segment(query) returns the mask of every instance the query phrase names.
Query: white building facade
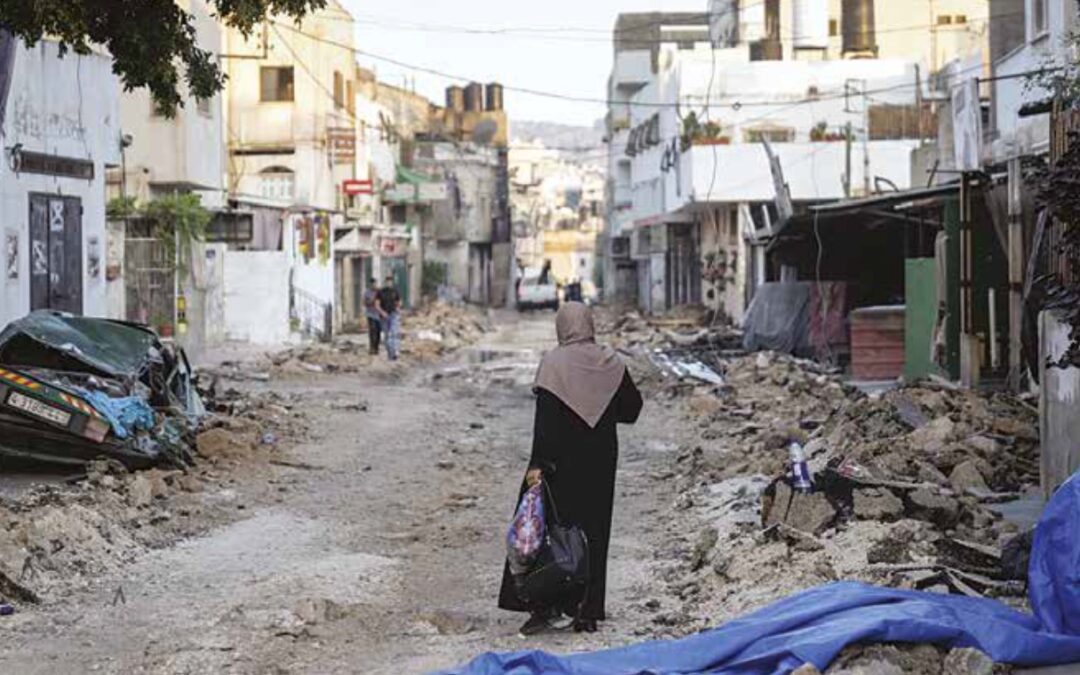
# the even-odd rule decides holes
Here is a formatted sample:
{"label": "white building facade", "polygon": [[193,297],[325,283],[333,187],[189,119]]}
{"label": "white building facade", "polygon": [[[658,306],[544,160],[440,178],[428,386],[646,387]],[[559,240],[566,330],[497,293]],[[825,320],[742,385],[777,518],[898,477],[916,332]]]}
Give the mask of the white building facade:
{"label": "white building facade", "polygon": [[[701,304],[738,324],[757,284],[779,273],[765,268],[764,245],[779,217],[776,198],[784,192],[796,210],[816,202],[904,189],[911,185],[911,153],[932,131],[922,113],[929,74],[960,55],[976,52],[986,40],[987,1],[959,0],[948,3],[887,3],[871,0],[794,0],[763,3],[734,0],[710,3],[710,13],[622,15],[616,25],[614,63],[609,82],[609,202],[604,245],[605,292],[609,300],[633,302],[649,313],[686,304]],[[855,8],[870,18],[841,30]],[[913,15],[930,17],[931,23],[914,26]],[[763,141],[767,141],[776,159],[773,163]]]}
{"label": "white building facade", "polygon": [[109,57],[96,52],[85,56],[69,52],[61,59],[56,42],[45,40],[28,49],[21,41],[0,31],[0,198],[0,253],[3,259],[0,282],[0,326],[37,309],[55,309],[93,317],[107,314],[105,252],[106,243],[105,200],[106,168],[120,163],[119,87]]}

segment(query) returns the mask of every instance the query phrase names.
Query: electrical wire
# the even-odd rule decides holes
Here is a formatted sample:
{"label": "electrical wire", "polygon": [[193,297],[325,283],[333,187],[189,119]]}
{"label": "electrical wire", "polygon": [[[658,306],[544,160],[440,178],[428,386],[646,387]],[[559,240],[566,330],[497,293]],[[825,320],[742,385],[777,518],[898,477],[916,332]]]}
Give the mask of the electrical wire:
{"label": "electrical wire", "polygon": [[[349,50],[355,54],[391,64],[411,71],[428,74],[458,82],[472,82],[478,79],[450,73],[436,69],[409,63],[306,32],[294,25],[273,20],[272,25],[281,27],[315,41]],[[633,107],[659,109],[678,108],[693,101],[694,97],[686,97],[684,101],[675,103],[653,102],[618,101],[591,97],[585,97],[509,85],[503,85],[504,90],[530,95],[564,101],[606,105],[625,105]],[[799,105],[811,102],[843,99],[847,94],[843,90],[792,100],[790,104]],[[746,107],[772,107],[785,104],[774,101],[743,101],[735,100],[729,106],[736,110]],[[866,91],[868,95],[910,89],[920,86],[914,83],[904,83]],[[975,70],[982,70],[982,64],[950,74],[957,75]]]}
{"label": "electrical wire", "polygon": [[[677,23],[663,19],[635,24],[624,29],[594,28],[575,26],[555,26],[551,27],[533,26],[479,27],[450,24],[426,23],[374,15],[344,15],[322,18],[394,30],[436,33],[527,38],[617,44],[622,43],[642,45],[655,44],[670,44],[678,41],[668,38],[653,39],[621,38],[617,37],[620,32],[624,34],[640,32],[653,28],[667,27],[676,30],[683,28],[703,29],[708,19],[709,13],[702,13],[703,24]],[[1024,15],[1022,11],[1004,13],[993,16],[975,16],[963,15],[966,20],[961,23],[923,23],[875,30],[876,34],[900,33],[928,29],[957,32],[971,32],[972,25],[1012,19]],[[779,35],[781,42],[791,42],[812,36],[808,34],[791,34]],[[741,11],[762,6],[764,1],[742,6]],[[828,38],[843,38],[846,32],[842,31]],[[588,35],[604,35],[608,37],[584,37]]]}

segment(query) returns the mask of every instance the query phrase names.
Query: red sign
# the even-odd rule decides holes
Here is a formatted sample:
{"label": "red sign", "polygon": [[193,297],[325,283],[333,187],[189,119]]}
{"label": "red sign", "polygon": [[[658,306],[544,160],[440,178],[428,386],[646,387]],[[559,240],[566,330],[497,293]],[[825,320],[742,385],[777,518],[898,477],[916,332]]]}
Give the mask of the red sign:
{"label": "red sign", "polygon": [[374,194],[373,181],[369,180],[348,179],[343,181],[342,186],[342,190],[344,194],[349,196],[362,195],[370,195]]}

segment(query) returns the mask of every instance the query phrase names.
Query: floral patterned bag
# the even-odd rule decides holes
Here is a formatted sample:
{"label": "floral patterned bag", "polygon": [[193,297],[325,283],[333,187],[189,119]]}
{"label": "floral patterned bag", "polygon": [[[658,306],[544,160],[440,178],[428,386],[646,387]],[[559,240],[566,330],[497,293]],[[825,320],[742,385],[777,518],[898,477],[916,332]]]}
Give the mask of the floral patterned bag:
{"label": "floral patterned bag", "polygon": [[516,575],[522,575],[529,571],[540,552],[545,538],[545,521],[543,491],[542,484],[537,484],[527,490],[522,497],[507,534],[507,557],[511,572]]}

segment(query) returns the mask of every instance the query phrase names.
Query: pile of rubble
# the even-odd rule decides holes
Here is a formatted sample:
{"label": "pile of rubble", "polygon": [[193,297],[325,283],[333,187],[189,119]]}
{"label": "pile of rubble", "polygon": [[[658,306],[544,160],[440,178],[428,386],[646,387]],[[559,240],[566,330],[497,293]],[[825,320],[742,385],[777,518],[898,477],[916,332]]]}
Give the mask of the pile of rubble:
{"label": "pile of rubble", "polygon": [[[80,472],[61,482],[39,485],[13,499],[0,499],[0,600],[18,608],[34,604],[40,600],[89,586],[99,576],[116,571],[147,550],[190,536],[244,506],[233,502],[236,494],[230,487],[233,466],[243,464],[248,475],[270,464],[295,465],[282,458],[285,451],[308,436],[309,428],[299,400],[271,392],[247,394],[231,389],[218,393],[211,388],[204,393],[208,411],[192,441],[196,462],[186,468],[132,471],[115,459],[104,458],[88,462]],[[201,493],[214,491],[214,499],[201,499]]]}
{"label": "pile of rubble", "polygon": [[[675,508],[699,526],[686,528],[692,536],[673,534],[668,551],[676,551],[663,573],[672,602],[651,602],[658,633],[685,634],[806,588],[842,579],[946,593],[996,597],[1016,606],[1024,606],[1025,536],[999,513],[1002,504],[1019,498],[1038,481],[1036,411],[1024,401],[1005,394],[988,394],[923,383],[871,397],[845,384],[838,374],[819,364],[767,352],[732,358],[717,366],[723,385],[696,385],[684,400],[687,418],[700,429],[700,444],[682,450],[671,473],[656,476],[656,480],[678,480]],[[812,492],[794,489],[790,469],[791,443],[803,448],[814,483]]]}
{"label": "pile of rubble", "polygon": [[477,341],[485,333],[493,330],[491,321],[481,309],[436,301],[402,317],[400,362],[388,363],[384,350],[378,355],[371,355],[366,335],[342,335],[330,343],[309,343],[274,353],[250,363],[223,362],[206,373],[233,380],[268,381],[273,378],[283,379],[324,374],[349,373],[391,374],[398,372],[403,364],[429,362]]}
{"label": "pile of rubble", "polygon": [[742,339],[740,332],[727,327],[706,324],[707,314],[700,308],[683,308],[680,312],[660,318],[644,318],[639,313],[631,311],[616,315],[602,309],[596,312],[597,330],[605,342],[621,353],[640,388],[654,395],[664,392],[674,395],[687,392],[700,385],[716,385],[722,383],[720,372],[726,359],[744,353],[741,347]]}

